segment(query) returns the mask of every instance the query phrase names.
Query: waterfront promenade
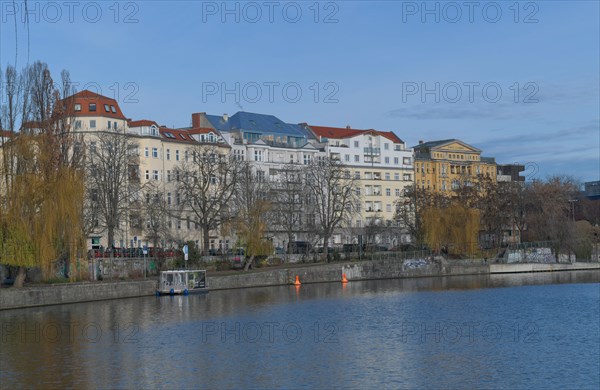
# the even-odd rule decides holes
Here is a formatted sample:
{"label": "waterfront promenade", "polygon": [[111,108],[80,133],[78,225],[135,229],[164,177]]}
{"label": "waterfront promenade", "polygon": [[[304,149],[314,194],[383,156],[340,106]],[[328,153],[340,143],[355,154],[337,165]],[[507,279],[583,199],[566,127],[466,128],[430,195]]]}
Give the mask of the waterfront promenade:
{"label": "waterfront promenade", "polygon": [[[293,284],[297,275],[302,284],[336,282],[340,282],[344,273],[349,281],[451,276],[460,275],[484,275],[510,273],[549,272],[584,270],[597,273],[600,268],[600,263],[543,264],[531,263],[505,264],[488,264],[483,260],[428,262],[402,261],[389,259],[356,262],[319,264],[289,265],[256,269],[249,272],[236,271],[212,272],[207,275],[208,287],[212,290],[247,288],[284,285]],[[154,295],[157,287],[157,279],[149,279],[137,281],[129,281],[73,283],[17,288],[0,288],[0,310],[71,303],[85,302]]]}

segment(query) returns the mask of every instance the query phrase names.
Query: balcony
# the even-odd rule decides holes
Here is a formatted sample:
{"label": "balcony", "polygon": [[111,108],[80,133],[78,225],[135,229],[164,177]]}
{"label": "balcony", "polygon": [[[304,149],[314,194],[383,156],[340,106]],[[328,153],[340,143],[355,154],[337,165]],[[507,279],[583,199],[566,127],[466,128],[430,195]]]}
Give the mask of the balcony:
{"label": "balcony", "polygon": [[364,153],[365,155],[374,156],[378,156],[381,154],[380,151],[382,149],[375,147],[364,147]]}

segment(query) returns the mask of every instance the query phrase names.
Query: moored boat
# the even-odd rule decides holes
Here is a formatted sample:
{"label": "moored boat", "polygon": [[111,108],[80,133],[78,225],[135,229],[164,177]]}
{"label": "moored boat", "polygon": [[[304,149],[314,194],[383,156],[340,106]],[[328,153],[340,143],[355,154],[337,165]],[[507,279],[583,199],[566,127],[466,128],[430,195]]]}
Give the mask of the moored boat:
{"label": "moored boat", "polygon": [[156,294],[157,296],[169,294],[168,295],[182,294],[184,295],[202,293],[207,293],[208,289],[205,270],[173,270],[169,271],[161,271],[160,275],[159,284]]}

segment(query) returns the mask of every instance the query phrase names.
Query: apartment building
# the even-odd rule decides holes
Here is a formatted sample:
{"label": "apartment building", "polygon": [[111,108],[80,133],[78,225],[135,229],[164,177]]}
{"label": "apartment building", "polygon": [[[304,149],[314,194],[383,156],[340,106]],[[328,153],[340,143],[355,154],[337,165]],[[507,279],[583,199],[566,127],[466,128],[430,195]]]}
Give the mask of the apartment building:
{"label": "apartment building", "polygon": [[497,173],[495,159],[481,156],[481,150],[457,139],[448,139],[427,142],[419,141],[418,145],[414,146],[415,170],[415,185],[423,189],[439,192],[451,193],[462,185],[470,185],[478,175],[485,175],[496,181]]}
{"label": "apartment building", "polygon": [[[327,156],[342,162],[349,169],[351,174],[357,179],[359,184],[355,190],[362,200],[356,216],[351,226],[346,227],[345,232],[335,236],[333,244],[365,242],[366,229],[370,226],[382,226],[394,223],[395,203],[405,190],[413,186],[414,170],[412,149],[406,147],[405,143],[391,131],[380,131],[372,129],[364,130],[354,129],[349,126],[343,128],[307,125],[316,136],[319,144],[323,146]],[[407,235],[395,237],[388,235],[378,235],[377,241],[385,244],[396,245],[409,240]]]}

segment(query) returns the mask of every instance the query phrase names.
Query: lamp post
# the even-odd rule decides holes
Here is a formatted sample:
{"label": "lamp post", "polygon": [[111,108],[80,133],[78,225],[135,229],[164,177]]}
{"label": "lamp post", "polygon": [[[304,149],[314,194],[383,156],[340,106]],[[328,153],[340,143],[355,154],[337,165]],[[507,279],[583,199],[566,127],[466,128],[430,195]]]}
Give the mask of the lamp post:
{"label": "lamp post", "polygon": [[573,222],[575,222],[575,202],[579,201],[576,199],[570,199],[569,202],[571,205],[572,210],[572,214]]}

